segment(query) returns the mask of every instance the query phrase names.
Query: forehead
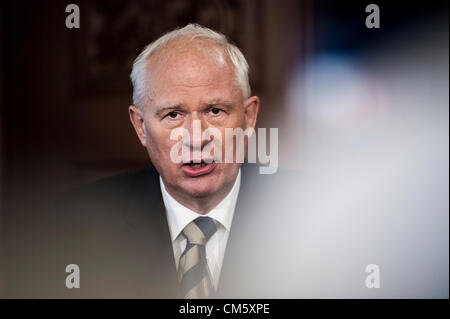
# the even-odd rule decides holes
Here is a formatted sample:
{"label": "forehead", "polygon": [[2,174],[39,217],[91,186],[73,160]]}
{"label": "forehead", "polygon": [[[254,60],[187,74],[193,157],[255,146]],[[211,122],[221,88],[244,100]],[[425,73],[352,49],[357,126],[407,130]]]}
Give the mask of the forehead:
{"label": "forehead", "polygon": [[231,62],[221,46],[204,40],[196,39],[180,39],[172,42],[149,58],[146,65],[145,71],[147,94],[152,100],[162,98],[168,95],[173,96],[177,94],[198,92],[216,94],[233,94],[236,90],[240,91],[236,79],[235,73]]}

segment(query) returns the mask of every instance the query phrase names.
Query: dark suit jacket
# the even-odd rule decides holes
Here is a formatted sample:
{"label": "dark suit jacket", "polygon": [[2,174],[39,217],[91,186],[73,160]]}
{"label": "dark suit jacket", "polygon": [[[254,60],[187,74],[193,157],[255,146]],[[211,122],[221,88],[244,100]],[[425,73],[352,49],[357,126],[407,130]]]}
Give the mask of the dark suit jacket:
{"label": "dark suit jacket", "polygon": [[[240,189],[223,263],[217,298],[395,298],[409,296],[445,295],[448,286],[439,281],[424,279],[446,277],[443,265],[433,249],[423,258],[424,247],[431,247],[435,241],[415,242],[417,236],[404,238],[402,219],[398,219],[395,226],[392,218],[401,218],[389,209],[385,212],[361,206],[361,193],[349,194],[341,173],[322,179],[311,178],[282,170],[273,175],[259,175],[257,165],[246,165],[242,169]],[[99,181],[71,192],[57,203],[51,212],[27,232],[20,232],[22,242],[9,244],[10,252],[4,260],[8,267],[5,279],[8,298],[25,297],[54,298],[149,298],[180,297],[171,242],[157,173],[152,167]],[[365,267],[373,262],[382,268],[381,289],[367,289]],[[65,271],[67,264],[77,264],[80,268],[80,288],[68,289],[64,283],[68,275]],[[416,260],[428,262],[412,263],[406,271],[403,263]],[[412,241],[417,249],[405,249]],[[28,256],[19,250],[26,245]],[[336,185],[344,185],[342,190],[337,189]],[[442,277],[431,276],[438,272]],[[416,235],[417,229],[409,235]]]}
{"label": "dark suit jacket", "polygon": [[[46,243],[43,248],[42,258],[45,258],[45,270],[38,276],[42,279],[39,297],[112,298],[181,298],[177,280],[176,269],[165,210],[160,190],[159,175],[152,166],[144,169],[111,177],[77,189],[58,201],[47,220],[45,228],[49,230]],[[270,197],[271,189],[280,188],[278,175],[259,175],[256,165],[244,164],[241,170],[241,185],[231,230],[225,254],[218,291],[213,297],[218,298],[239,297],[266,297],[262,293],[265,289],[269,290],[274,276],[260,276],[266,271],[270,274],[270,269],[264,270],[264,264],[260,261],[269,253],[263,239],[270,239],[270,230],[258,228],[258,221],[266,220],[268,225],[281,208],[282,199]],[[80,288],[67,289],[65,285],[65,279],[69,274],[64,271],[68,264],[77,264],[80,268]],[[255,205],[256,201],[265,205]],[[275,249],[269,249],[273,253]]]}

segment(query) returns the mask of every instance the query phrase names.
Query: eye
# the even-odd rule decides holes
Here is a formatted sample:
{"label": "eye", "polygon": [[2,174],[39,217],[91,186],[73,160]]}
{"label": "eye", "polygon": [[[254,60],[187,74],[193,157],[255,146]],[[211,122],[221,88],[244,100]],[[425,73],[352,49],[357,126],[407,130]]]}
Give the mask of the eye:
{"label": "eye", "polygon": [[175,119],[179,117],[180,113],[175,111],[171,111],[173,112],[168,113],[166,116],[172,119]]}
{"label": "eye", "polygon": [[218,108],[211,108],[210,111],[213,115],[218,115],[222,112],[224,112],[220,109]]}

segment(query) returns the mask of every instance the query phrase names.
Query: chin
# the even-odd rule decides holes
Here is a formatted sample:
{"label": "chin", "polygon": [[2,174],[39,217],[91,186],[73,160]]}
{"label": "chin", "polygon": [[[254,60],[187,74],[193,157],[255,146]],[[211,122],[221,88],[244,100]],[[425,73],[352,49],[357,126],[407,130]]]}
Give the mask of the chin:
{"label": "chin", "polygon": [[220,189],[217,186],[207,182],[208,181],[189,181],[182,186],[184,186],[183,188],[186,192],[187,193],[194,197],[207,197],[212,195],[218,191]]}

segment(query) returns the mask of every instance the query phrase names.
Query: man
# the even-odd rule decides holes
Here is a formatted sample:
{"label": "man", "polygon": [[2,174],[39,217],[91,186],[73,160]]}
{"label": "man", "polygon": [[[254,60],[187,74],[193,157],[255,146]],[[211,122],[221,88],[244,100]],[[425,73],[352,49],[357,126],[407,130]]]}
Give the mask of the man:
{"label": "man", "polygon": [[[250,87],[248,81],[248,64],[239,49],[227,42],[225,37],[208,29],[191,24],[182,29],[167,34],[148,46],[135,61],[131,76],[134,88],[133,105],[129,107],[130,119],[142,144],[146,148],[154,166],[160,175],[161,190],[165,205],[178,273],[186,297],[208,297],[217,286],[240,184],[240,163],[206,162],[201,153],[208,143],[214,143],[213,139],[200,139],[196,145],[193,129],[196,119],[203,128],[215,127],[225,136],[225,128],[254,128],[259,107],[259,100],[257,96],[250,97]],[[173,130],[183,126],[191,135],[183,146],[188,148],[189,159],[187,163],[174,163],[170,152],[177,142],[170,138]],[[191,243],[187,230],[192,227],[193,236],[205,237],[200,244]],[[223,151],[224,155],[226,143],[222,143]],[[194,158],[199,158],[198,163],[194,163]],[[202,214],[209,217],[199,218]],[[200,265],[207,260],[208,264]]]}
{"label": "man", "polygon": [[[143,146],[147,149],[153,167],[109,178],[71,192],[55,206],[47,227],[54,231],[43,256],[48,264],[44,296],[57,297],[122,297],[155,298],[165,297],[190,298],[256,296],[269,286],[262,285],[269,272],[272,262],[261,263],[271,243],[264,244],[265,230],[254,226],[267,217],[258,207],[264,187],[259,183],[250,185],[250,175],[254,175],[249,164],[242,172],[237,147],[233,144],[233,162],[224,161],[225,151],[234,138],[218,143],[218,135],[195,134],[196,127],[204,131],[212,128],[225,137],[225,129],[254,129],[259,109],[259,98],[251,95],[248,77],[248,65],[242,53],[222,35],[199,25],[190,24],[185,27],[168,33],[146,47],[135,61],[131,75],[133,86],[133,104],[129,108],[130,119]],[[76,264],[80,270],[80,287],[68,289],[65,284],[68,274],[62,271],[70,264]],[[173,149],[182,142],[180,150],[188,154],[187,160],[179,163],[173,159]],[[171,137],[175,129],[184,129],[190,137],[181,141]],[[211,152],[203,152],[212,144],[217,147]],[[267,224],[274,225],[272,218]]]}

